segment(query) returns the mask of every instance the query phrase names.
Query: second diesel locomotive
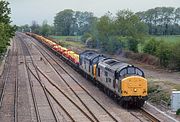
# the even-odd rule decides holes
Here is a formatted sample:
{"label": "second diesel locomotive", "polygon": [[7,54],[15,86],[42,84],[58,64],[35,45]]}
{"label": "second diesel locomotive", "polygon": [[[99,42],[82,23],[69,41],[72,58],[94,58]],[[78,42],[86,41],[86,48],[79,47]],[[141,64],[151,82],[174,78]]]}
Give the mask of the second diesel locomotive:
{"label": "second diesel locomotive", "polygon": [[76,53],[61,46],[50,40],[36,34],[31,33],[27,33],[27,35],[32,36],[43,44],[44,44],[50,49],[57,54],[67,61],[69,62],[79,71],[87,77],[88,77],[102,90],[108,95],[114,98],[115,99],[124,106],[129,106],[141,107],[147,99],[148,94],[147,93],[147,80],[145,79],[144,72],[140,69],[139,68],[134,66],[117,60],[112,58],[109,58],[103,55],[91,50],[87,50],[79,54]]}

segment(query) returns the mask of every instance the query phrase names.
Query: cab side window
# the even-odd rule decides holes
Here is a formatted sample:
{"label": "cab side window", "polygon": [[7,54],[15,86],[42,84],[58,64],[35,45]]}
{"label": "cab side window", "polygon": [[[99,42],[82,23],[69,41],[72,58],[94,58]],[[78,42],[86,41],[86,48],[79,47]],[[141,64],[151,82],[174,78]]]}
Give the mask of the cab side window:
{"label": "cab side window", "polygon": [[98,68],[98,75],[100,78],[100,68]]}
{"label": "cab side window", "polygon": [[120,72],[120,76],[125,76],[123,75],[127,74],[127,71],[128,70],[124,69]]}

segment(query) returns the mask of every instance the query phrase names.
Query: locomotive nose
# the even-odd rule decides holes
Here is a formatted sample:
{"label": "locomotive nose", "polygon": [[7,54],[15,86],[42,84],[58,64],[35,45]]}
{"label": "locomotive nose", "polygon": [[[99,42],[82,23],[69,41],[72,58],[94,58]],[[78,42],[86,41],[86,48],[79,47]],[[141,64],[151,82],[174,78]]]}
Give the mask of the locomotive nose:
{"label": "locomotive nose", "polygon": [[128,77],[127,77],[123,79],[122,79],[121,83],[121,87],[122,91],[121,90],[122,94],[120,95],[125,96],[147,96],[147,80],[144,78],[140,76],[130,76]]}

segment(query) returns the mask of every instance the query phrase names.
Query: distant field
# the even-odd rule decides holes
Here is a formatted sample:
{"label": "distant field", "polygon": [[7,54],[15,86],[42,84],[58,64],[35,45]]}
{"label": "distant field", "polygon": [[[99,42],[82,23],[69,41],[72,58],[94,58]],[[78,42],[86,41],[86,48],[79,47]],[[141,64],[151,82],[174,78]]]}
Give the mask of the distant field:
{"label": "distant field", "polygon": [[66,41],[64,40],[68,39],[72,39],[76,41],[80,41],[81,36],[49,36],[55,39]]}
{"label": "distant field", "polygon": [[[159,40],[163,40],[171,43],[175,43],[179,41],[180,43],[180,35],[175,35],[161,36],[150,36],[152,35],[148,36],[145,38],[145,42],[151,39],[152,38],[156,38],[154,39],[161,41]],[[144,45],[143,44],[139,44],[138,46],[138,50],[139,52],[143,52],[143,47]]]}
{"label": "distant field", "polygon": [[169,42],[175,42],[180,41],[180,35],[171,35],[167,36],[148,36],[147,39],[152,38],[156,38],[154,39],[161,40],[162,39]]}
{"label": "distant field", "polygon": [[[52,38],[59,40],[59,41],[61,44],[62,45],[65,47],[71,47],[80,48],[84,48],[84,44],[82,44],[82,42],[80,40],[81,36],[49,36]],[[65,41],[67,40],[65,39],[70,39],[71,40],[71,39],[75,41]]]}

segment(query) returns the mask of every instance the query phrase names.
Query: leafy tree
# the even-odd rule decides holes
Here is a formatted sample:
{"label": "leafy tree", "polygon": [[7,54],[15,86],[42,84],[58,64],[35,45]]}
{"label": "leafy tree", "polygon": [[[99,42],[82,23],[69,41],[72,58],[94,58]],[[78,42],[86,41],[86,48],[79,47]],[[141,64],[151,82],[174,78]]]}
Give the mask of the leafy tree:
{"label": "leafy tree", "polygon": [[0,22],[6,24],[12,23],[11,22],[9,15],[11,13],[11,9],[9,7],[8,9],[9,2],[3,1],[4,0],[0,1]]}
{"label": "leafy tree", "polygon": [[6,46],[10,44],[9,43],[10,37],[11,39],[14,35],[14,31],[15,33],[16,26],[12,26],[10,25],[11,21],[9,16],[10,12],[10,8],[8,7],[9,3],[6,1],[0,1],[0,54],[1,54],[6,50]]}
{"label": "leafy tree", "polygon": [[113,25],[112,20],[110,15],[106,14],[107,15],[102,16],[97,23],[98,38],[100,42],[99,41],[101,49],[105,51],[107,51],[108,46],[107,45],[107,44],[110,39],[110,38],[113,34],[112,29],[113,29]]}
{"label": "leafy tree", "polygon": [[41,35],[46,36],[48,36],[51,32],[50,33],[51,29],[50,25],[48,25],[46,20],[44,20],[42,26],[40,27],[40,31]]}
{"label": "leafy tree", "polygon": [[145,35],[147,34],[147,26],[142,22],[141,22],[139,17],[132,12],[128,10],[120,10],[122,11],[118,11],[116,15],[117,15],[117,19],[115,21],[115,26],[117,35],[128,36],[133,38],[140,39]]}
{"label": "leafy tree", "polygon": [[94,18],[93,14],[92,12],[88,12],[74,11],[70,9],[66,9],[58,13],[57,14],[55,17],[54,22],[55,30],[57,34],[63,35],[67,36],[65,35],[82,35],[87,32],[90,32],[90,28],[93,20]]}
{"label": "leafy tree", "polygon": [[31,32],[38,34],[40,34],[40,26],[37,22],[33,20],[31,26],[30,25]]}
{"label": "leafy tree", "polygon": [[175,18],[174,16],[174,23],[179,24],[180,20],[180,7],[178,8],[174,11]]}
{"label": "leafy tree", "polygon": [[117,15],[116,19],[114,23],[115,23],[115,32],[113,32],[117,35],[122,36],[127,38],[127,45],[128,49],[134,52],[138,52],[138,51],[137,47],[139,42],[143,39],[144,35],[148,34],[147,33],[147,26],[142,22],[141,22],[139,17],[132,12],[128,10],[120,10],[122,11],[118,11],[116,15]]}
{"label": "leafy tree", "polygon": [[[117,13],[117,16],[114,17],[110,12],[107,13],[103,16],[98,19],[96,17],[90,27],[90,32],[96,40],[97,47],[101,49],[102,51],[115,52],[120,49],[121,50],[125,45],[123,40],[127,40],[126,42],[128,49],[133,50],[131,51],[137,52],[137,46],[140,41],[147,33],[147,26],[142,22],[141,22],[139,17],[132,12],[127,10],[122,10]],[[125,39],[117,38],[119,37],[123,37]]]}
{"label": "leafy tree", "polygon": [[31,29],[28,24],[21,26],[20,27],[19,25],[17,31],[22,32],[30,32],[31,30]]}
{"label": "leafy tree", "polygon": [[54,24],[57,35],[58,34],[66,36],[75,34],[71,31],[71,29],[74,24],[73,24],[75,21],[75,19],[73,15],[74,15],[74,11],[70,9],[66,9],[58,13],[57,14],[54,19]]}
{"label": "leafy tree", "polygon": [[93,13],[89,12],[84,12],[76,11],[75,14],[76,22],[75,23],[77,26],[76,30],[78,35],[81,35],[85,33],[90,31],[91,22],[94,16],[93,17]]}

